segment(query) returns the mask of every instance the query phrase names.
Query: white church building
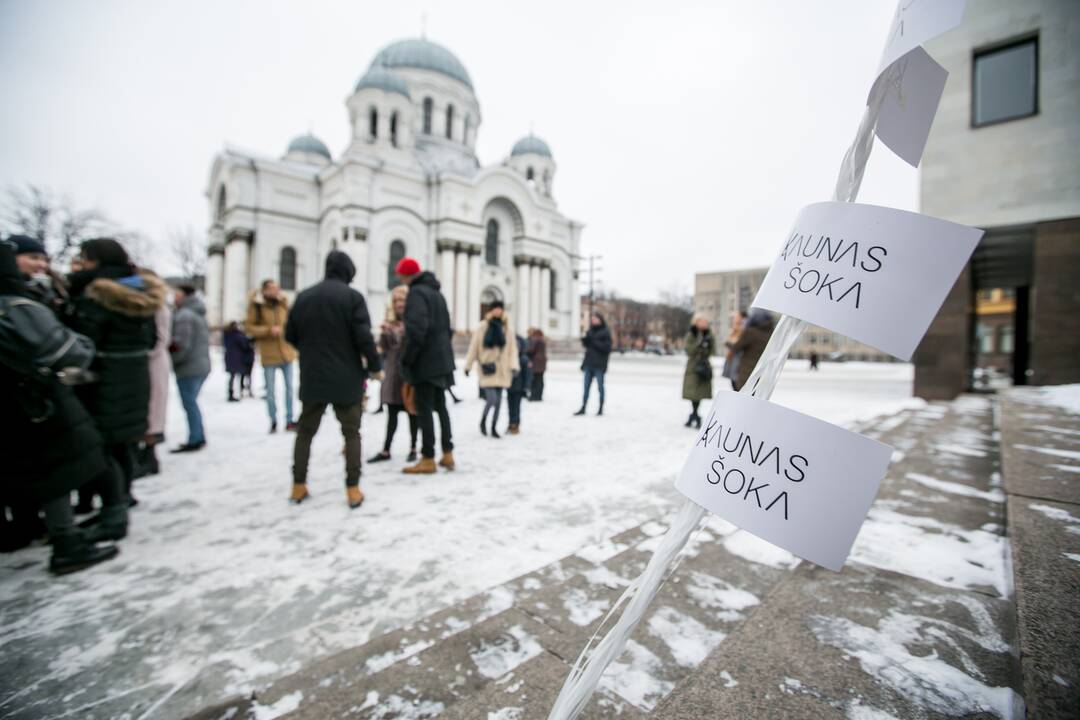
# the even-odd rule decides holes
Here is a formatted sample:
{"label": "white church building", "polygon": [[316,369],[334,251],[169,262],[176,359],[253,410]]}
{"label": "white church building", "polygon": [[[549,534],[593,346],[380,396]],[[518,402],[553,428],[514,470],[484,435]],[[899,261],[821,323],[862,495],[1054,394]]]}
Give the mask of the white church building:
{"label": "white church building", "polygon": [[556,167],[549,145],[530,134],[516,143],[504,161],[482,167],[474,151],[482,115],[469,73],[449,50],[425,39],[407,39],[393,43],[378,53],[346,102],[351,128],[351,142],[335,157],[323,142],[308,134],[295,138],[279,160],[226,148],[214,158],[206,191],[211,213],[206,289],[209,320],[213,326],[243,319],[249,296],[265,279],[275,279],[289,295],[322,279],[325,258],[333,248],[349,254],[358,269],[353,285],[365,295],[376,328],[383,315],[391,288],[397,284],[393,271],[400,257],[411,256],[438,275],[456,331],[474,330],[489,302],[503,300],[519,333],[536,326],[553,338],[577,337],[580,299],[575,278],[582,225],[560,214],[552,194]]}

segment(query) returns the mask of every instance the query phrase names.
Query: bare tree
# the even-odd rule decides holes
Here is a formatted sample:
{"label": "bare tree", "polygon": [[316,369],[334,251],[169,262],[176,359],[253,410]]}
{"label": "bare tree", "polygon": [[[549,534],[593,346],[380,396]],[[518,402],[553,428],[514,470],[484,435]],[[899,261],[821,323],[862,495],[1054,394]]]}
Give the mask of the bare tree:
{"label": "bare tree", "polygon": [[98,236],[119,234],[117,227],[96,209],[76,209],[67,198],[57,196],[43,187],[28,184],[25,189],[9,187],[2,218],[9,231],[29,235],[42,242],[55,260],[62,261],[67,259],[83,240]]}
{"label": "bare tree", "polygon": [[174,229],[169,232],[171,249],[174,261],[178,268],[182,277],[190,281],[205,273],[207,258],[207,243],[189,226],[182,229]]}

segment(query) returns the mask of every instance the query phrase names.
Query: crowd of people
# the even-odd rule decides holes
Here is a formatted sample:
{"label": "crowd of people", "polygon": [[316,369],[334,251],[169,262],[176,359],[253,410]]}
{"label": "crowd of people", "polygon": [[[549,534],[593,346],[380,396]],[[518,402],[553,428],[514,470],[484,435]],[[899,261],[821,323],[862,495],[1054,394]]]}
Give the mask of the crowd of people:
{"label": "crowd of people", "polygon": [[[0,515],[0,546],[9,552],[47,534],[52,545],[51,571],[68,573],[114,557],[128,530],[127,508],[136,504],[133,481],[161,471],[156,449],[163,441],[170,375],[174,376],[189,431],[171,453],[200,452],[208,443],[198,398],[210,371],[210,335],[205,308],[194,287],[184,284],[171,288],[149,269],[137,267],[116,239],[102,238],[82,242],[66,276],[52,268],[44,246],[34,238],[17,234],[0,243],[0,382],[17,407],[2,441],[16,480],[0,487],[4,508]],[[454,442],[446,395],[459,402],[453,392],[455,365],[450,317],[437,277],[412,258],[403,258],[395,268],[399,281],[376,334],[363,295],[351,286],[356,270],[347,254],[333,250],[326,258],[324,280],[298,294],[293,305],[273,280],[266,280],[250,297],[243,322],[230,322],[222,331],[229,403],[253,396],[252,377],[256,356],[261,364],[270,433],[295,430],[290,501],[299,505],[310,497],[307,481],[312,441],[328,409],[332,409],[342,432],[346,501],[351,509],[362,506],[360,429],[370,379],[380,380],[377,411],[387,418],[383,443],[367,463],[389,462],[402,413],[408,426],[409,447],[402,473],[415,475],[455,469]],[[522,433],[523,401],[542,402],[548,357],[547,339],[538,327],[517,335],[503,302],[493,301],[471,338],[463,367],[466,378],[474,374],[483,400],[479,429],[489,439]],[[695,314],[687,335],[683,395],[692,405],[686,427],[701,427],[700,402],[712,398],[712,357],[719,349],[705,317]],[[773,318],[762,310],[734,317],[722,373],[736,391],[744,385],[771,335]],[[597,415],[603,415],[612,335],[601,312],[592,312],[582,341],[582,403],[575,416],[585,415],[594,383],[598,394]],[[299,414],[294,413],[293,364],[299,364]],[[283,414],[279,414],[278,376],[284,388]],[[435,418],[439,423],[439,457],[436,461]],[[504,391],[508,418],[500,424]]]}

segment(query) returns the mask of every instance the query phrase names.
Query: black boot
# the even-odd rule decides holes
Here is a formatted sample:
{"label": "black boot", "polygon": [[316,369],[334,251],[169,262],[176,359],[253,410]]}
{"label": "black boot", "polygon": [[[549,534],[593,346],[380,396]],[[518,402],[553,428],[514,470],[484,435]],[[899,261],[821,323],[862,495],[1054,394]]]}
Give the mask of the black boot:
{"label": "black boot", "polygon": [[494,422],[493,422],[491,430],[491,437],[495,439],[498,439],[502,436],[498,433]]}
{"label": "black boot", "polygon": [[376,463],[390,460],[391,458],[389,451],[384,450],[368,458],[367,463]]}
{"label": "black boot", "polygon": [[695,414],[691,413],[688,418],[688,419],[684,425],[684,427],[690,428],[694,425],[696,416]]}
{"label": "black boot", "polygon": [[144,461],[142,465],[146,475],[157,475],[161,472],[159,462],[156,456],[156,444],[147,444],[144,449]]}
{"label": "black boot", "polygon": [[573,414],[575,416],[581,416],[585,415],[586,411],[586,407],[583,405],[578,411]]}
{"label": "black boot", "polygon": [[483,435],[487,436],[488,434],[486,426],[486,418],[482,418],[480,422],[480,430]]}
{"label": "black boot", "polygon": [[101,562],[115,557],[119,551],[115,546],[96,546],[87,541],[83,534],[77,531],[68,534],[52,537],[53,550],[49,568],[52,573],[60,575],[69,573],[84,569]]}
{"label": "black boot", "polygon": [[100,514],[100,522],[85,531],[84,535],[87,542],[91,544],[106,541],[117,541],[126,537],[128,524],[127,508],[123,505],[104,507]]}
{"label": "black boot", "polygon": [[702,419],[699,415],[695,415],[694,418],[694,423],[695,429],[700,429],[702,425]]}
{"label": "black boot", "polygon": [[603,403],[601,403],[597,412],[597,416],[602,416],[603,414],[604,407]]}

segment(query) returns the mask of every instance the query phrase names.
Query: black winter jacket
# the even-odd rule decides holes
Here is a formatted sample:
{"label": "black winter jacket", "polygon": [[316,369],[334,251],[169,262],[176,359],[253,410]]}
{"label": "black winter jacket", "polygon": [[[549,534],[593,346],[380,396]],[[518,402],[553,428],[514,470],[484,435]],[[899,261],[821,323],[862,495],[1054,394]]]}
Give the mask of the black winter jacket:
{"label": "black winter jacket", "polygon": [[405,341],[402,356],[403,375],[407,381],[414,384],[431,383],[444,387],[452,386],[455,364],[451,340],[452,334],[449,313],[437,279],[433,273],[425,271],[412,281],[406,302],[405,315]]}
{"label": "black winter jacket", "polygon": [[325,280],[299,293],[288,317],[285,329],[285,339],[298,350],[300,369],[300,399],[305,403],[328,403],[336,405],[352,405],[360,401],[368,373],[377,373],[382,367],[371,330],[370,318],[364,297],[349,285],[355,274],[355,267],[347,255],[339,251],[332,251],[325,261]]}
{"label": "black winter jacket", "polygon": [[609,358],[612,348],[612,340],[609,328],[605,324],[597,326],[591,326],[582,340],[582,344],[585,349],[585,354],[582,369],[590,368],[596,371],[606,372]]}
{"label": "black winter jacket", "polygon": [[166,289],[164,282],[151,273],[136,273],[129,268],[101,267],[93,270],[81,271],[71,276],[71,312],[67,319],[69,327],[93,340],[97,352],[90,369],[97,374],[98,381],[78,387],[77,394],[96,423],[106,443],[132,442],[146,434],[150,388],[148,354],[157,342],[155,314],[165,301]]}

